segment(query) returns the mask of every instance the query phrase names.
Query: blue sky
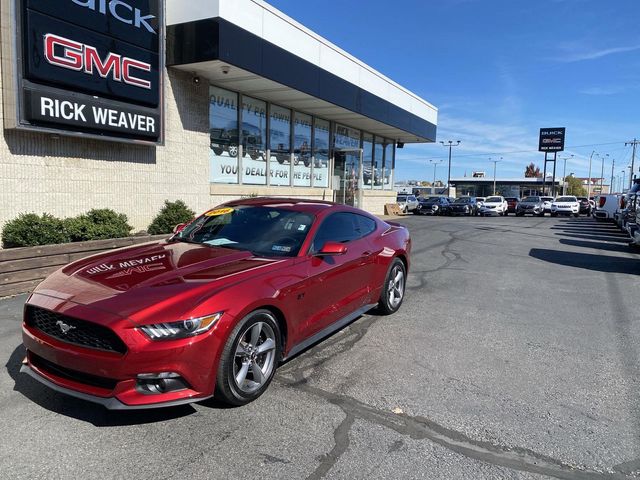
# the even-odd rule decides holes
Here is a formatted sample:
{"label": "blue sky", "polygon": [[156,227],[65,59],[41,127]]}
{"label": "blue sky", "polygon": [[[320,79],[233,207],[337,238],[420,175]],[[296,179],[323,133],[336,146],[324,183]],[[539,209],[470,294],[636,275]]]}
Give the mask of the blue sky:
{"label": "blue sky", "polygon": [[[461,146],[453,149],[452,176],[459,177],[477,170],[494,171],[490,158],[503,160],[498,165],[498,177],[522,177],[526,164],[532,161],[542,167],[544,155],[536,151],[540,127],[567,127],[567,149],[560,157],[575,155],[567,161],[567,175],[587,176],[590,153],[594,150],[600,155],[594,158],[593,177],[600,174],[601,158],[605,157],[605,179],[611,176],[611,160],[615,159],[617,176],[630,163],[631,149],[623,144],[640,134],[640,0],[397,0],[392,2],[379,0],[343,0],[330,2],[313,0],[267,0],[273,5],[439,108],[438,140],[462,140]],[[433,169],[428,160],[447,159],[447,150],[438,144],[411,145],[399,150],[396,179],[433,179]],[[446,178],[446,168],[438,167],[438,178]]]}

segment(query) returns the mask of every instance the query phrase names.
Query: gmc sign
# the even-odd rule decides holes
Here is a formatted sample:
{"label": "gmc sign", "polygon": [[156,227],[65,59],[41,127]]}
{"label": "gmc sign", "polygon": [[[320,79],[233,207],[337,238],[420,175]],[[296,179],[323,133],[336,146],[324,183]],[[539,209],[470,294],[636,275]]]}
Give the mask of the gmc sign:
{"label": "gmc sign", "polygon": [[54,130],[58,133],[78,134],[104,138],[161,143],[163,134],[162,102],[163,40],[163,0],[0,0],[4,5],[14,1],[16,15],[15,24],[17,57],[14,61],[18,79],[18,94],[15,102],[18,121],[15,127],[21,128]]}
{"label": "gmc sign", "polygon": [[567,128],[561,127],[563,128],[544,128],[540,130],[539,147],[539,152],[559,152],[564,150],[565,134]]}

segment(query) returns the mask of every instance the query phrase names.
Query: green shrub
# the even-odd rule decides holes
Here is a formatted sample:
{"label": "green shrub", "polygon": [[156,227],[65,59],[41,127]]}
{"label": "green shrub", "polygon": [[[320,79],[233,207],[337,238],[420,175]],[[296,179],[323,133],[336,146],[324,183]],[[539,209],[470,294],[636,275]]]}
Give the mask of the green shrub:
{"label": "green shrub", "polygon": [[71,242],[105,239],[120,238],[129,236],[133,227],[128,224],[128,217],[124,214],[119,214],[110,209],[94,209],[85,214],[64,220],[65,229]]}
{"label": "green shrub", "polygon": [[172,233],[176,225],[190,221],[195,217],[195,212],[188,208],[186,204],[180,200],[174,201],[176,202],[165,201],[165,204],[159,213],[154,219],[148,228],[148,233],[152,235],[167,234]]}
{"label": "green shrub", "polygon": [[63,221],[51,215],[46,213],[41,216],[33,213],[19,215],[16,219],[7,222],[2,231],[2,240],[3,248],[10,248],[36,246],[69,242],[69,238],[65,230]]}

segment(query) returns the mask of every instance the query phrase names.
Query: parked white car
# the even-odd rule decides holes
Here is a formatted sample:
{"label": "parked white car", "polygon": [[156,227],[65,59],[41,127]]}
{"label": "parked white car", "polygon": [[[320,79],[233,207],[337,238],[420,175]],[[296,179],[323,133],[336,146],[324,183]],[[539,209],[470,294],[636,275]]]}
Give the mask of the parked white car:
{"label": "parked white car", "polygon": [[575,196],[562,196],[556,198],[551,205],[551,216],[554,217],[558,216],[559,214],[568,215],[579,216],[580,204],[578,200]]}
{"label": "parked white car", "polygon": [[546,213],[550,213],[551,211],[551,205],[553,202],[553,197],[545,196],[541,196],[541,201],[543,202],[544,206],[544,212]]}
{"label": "parked white car", "polygon": [[480,216],[495,215],[504,216],[508,209],[508,205],[504,197],[500,196],[492,196],[486,198],[480,210]]}
{"label": "parked white car", "polygon": [[615,217],[614,217],[620,206],[620,196],[613,194],[608,194],[604,195],[599,195],[594,198],[596,205],[593,215],[596,220],[600,221],[609,220],[613,221]]}
{"label": "parked white car", "polygon": [[401,194],[397,196],[397,202],[399,206],[403,213],[407,213],[415,211],[419,206],[419,202],[416,197],[417,196],[411,195],[403,195]]}

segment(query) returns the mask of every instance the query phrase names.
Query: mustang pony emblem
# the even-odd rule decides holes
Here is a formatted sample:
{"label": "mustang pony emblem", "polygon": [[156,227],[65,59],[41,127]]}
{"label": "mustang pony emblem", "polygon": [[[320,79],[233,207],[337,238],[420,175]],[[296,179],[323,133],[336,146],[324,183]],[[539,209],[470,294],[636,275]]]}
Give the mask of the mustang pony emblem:
{"label": "mustang pony emblem", "polygon": [[59,319],[56,323],[57,326],[59,326],[63,334],[65,334],[65,335],[70,331],[77,328],[77,327],[69,325],[60,320]]}

